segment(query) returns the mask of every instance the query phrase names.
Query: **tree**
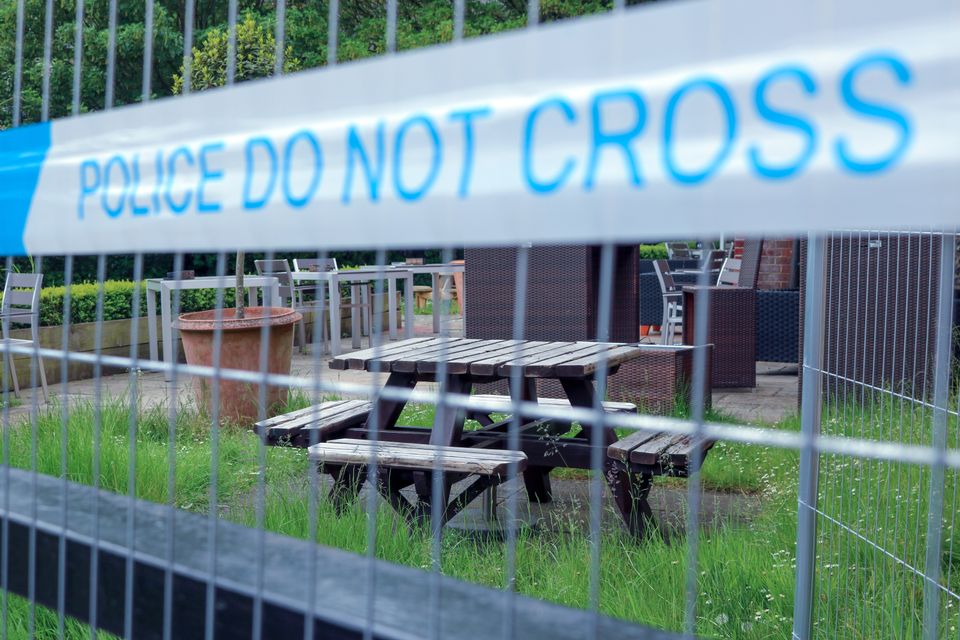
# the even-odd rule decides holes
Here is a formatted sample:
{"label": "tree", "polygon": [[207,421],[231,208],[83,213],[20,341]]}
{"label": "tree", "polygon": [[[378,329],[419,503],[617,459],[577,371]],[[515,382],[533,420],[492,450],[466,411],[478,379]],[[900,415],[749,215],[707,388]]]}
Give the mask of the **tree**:
{"label": "tree", "polygon": [[[236,61],[235,80],[239,82],[246,80],[271,76],[275,72],[276,42],[272,31],[256,20],[252,12],[247,12],[236,28]],[[229,37],[228,30],[221,25],[207,31],[199,47],[193,47],[190,89],[196,91],[226,85]],[[283,67],[285,73],[300,70],[300,59],[293,56],[293,48],[289,45],[285,48]],[[182,93],[184,68],[181,64],[180,72],[173,77],[172,89],[174,94]]]}

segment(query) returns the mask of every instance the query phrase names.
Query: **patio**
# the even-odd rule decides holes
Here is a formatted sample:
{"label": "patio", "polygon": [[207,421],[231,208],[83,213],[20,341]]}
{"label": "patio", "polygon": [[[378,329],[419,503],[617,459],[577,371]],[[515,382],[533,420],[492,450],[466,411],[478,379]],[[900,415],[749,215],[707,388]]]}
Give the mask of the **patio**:
{"label": "patio", "polygon": [[[773,424],[796,412],[798,404],[797,366],[785,363],[757,363],[757,387],[751,388],[715,389],[712,393],[714,408],[746,424]],[[294,352],[291,374],[312,378],[319,373],[326,380],[368,385],[373,389],[381,387],[386,379],[386,374],[349,370],[336,371],[329,368],[330,354],[323,354],[319,359],[311,352],[304,354]],[[93,400],[98,388],[103,397],[119,397],[128,395],[130,379],[128,373],[102,377],[99,381],[92,379],[68,382],[65,393],[62,384],[51,379],[49,389],[51,398],[69,397],[71,402],[79,400]],[[139,377],[139,395],[144,407],[169,403],[172,396],[180,402],[192,402],[189,377],[176,380],[176,392],[160,373],[144,372]],[[29,416],[33,402],[33,394],[40,389],[25,388],[19,405],[10,408],[10,420],[15,423],[19,418]],[[428,315],[414,315],[414,336],[432,336],[432,317]],[[457,315],[444,320],[444,331],[452,337],[462,336],[462,319]],[[659,340],[657,336],[641,338],[640,344],[654,344]],[[349,352],[351,338],[342,338],[342,352]]]}

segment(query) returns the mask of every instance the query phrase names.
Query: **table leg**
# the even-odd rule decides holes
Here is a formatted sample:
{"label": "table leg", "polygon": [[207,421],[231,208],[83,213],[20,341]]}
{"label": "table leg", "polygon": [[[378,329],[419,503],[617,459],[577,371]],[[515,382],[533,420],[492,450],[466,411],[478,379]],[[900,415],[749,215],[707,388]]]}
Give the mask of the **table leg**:
{"label": "table leg", "polygon": [[146,297],[148,324],[149,357],[151,361],[157,361],[159,357],[157,339],[156,316],[156,300],[157,292],[148,289],[146,292]]}
{"label": "table leg", "polygon": [[405,313],[404,312],[405,337],[408,339],[413,337],[414,323],[414,289],[413,291],[414,282],[412,272],[405,275],[404,297]]}
{"label": "table leg", "polygon": [[[378,432],[388,430],[394,427],[406,403],[405,400],[386,398],[381,396],[377,399],[375,410],[371,412],[366,421],[366,429]],[[385,383],[385,387],[408,389],[413,389],[417,381],[415,374],[399,373],[391,373]]]}
{"label": "table leg", "polygon": [[397,323],[398,317],[396,299],[396,279],[391,277],[387,278],[388,288],[388,298],[387,303],[389,327],[389,337],[392,341],[397,339]]}
{"label": "table leg", "polygon": [[357,283],[352,283],[350,287],[351,313],[351,344],[353,349],[359,349],[361,345],[361,336],[362,330],[358,324],[358,311],[359,313],[358,302],[360,285]]}
{"label": "table leg", "polygon": [[431,299],[432,309],[433,331],[434,334],[439,334],[441,326],[440,323],[440,291],[439,293],[441,279],[439,273],[432,273],[432,284]]}
{"label": "table leg", "polygon": [[[160,299],[161,307],[161,329],[163,360],[166,364],[171,365],[175,364],[176,360],[174,338],[174,333],[172,325],[171,296],[171,292],[168,287],[161,285]],[[168,369],[164,371],[164,379],[168,382],[173,379],[172,369]]]}
{"label": "table leg", "polygon": [[[607,448],[619,439],[613,428],[599,427],[581,423],[582,438],[592,444],[594,440],[593,428],[604,428],[600,438],[603,452],[602,471],[618,511],[628,529],[633,533],[639,535],[645,530],[646,524],[653,518],[647,499],[651,482],[649,476],[643,476],[639,479],[621,463],[608,457],[606,453]],[[573,407],[593,408],[596,392],[590,379],[561,379],[561,384]]]}
{"label": "table leg", "polygon": [[[248,306],[253,307],[258,305],[257,293],[256,288],[252,287],[246,289],[247,297],[247,302]],[[272,300],[268,300],[266,294],[266,290],[264,290],[264,306],[269,306],[272,304]]]}
{"label": "table leg", "polygon": [[329,300],[330,314],[330,350],[331,356],[337,357],[340,353],[341,339],[341,302],[339,278],[334,274],[330,279],[328,285],[330,288]]}
{"label": "table leg", "polygon": [[[467,411],[461,408],[456,408],[441,404],[437,408],[430,440],[430,444],[445,446],[457,446],[460,440]],[[441,397],[451,393],[467,395],[471,393],[472,383],[462,376],[451,376],[441,388]]]}
{"label": "table leg", "polygon": [[361,321],[364,331],[369,338],[369,343],[371,347],[374,343],[374,328],[375,324],[373,320],[372,293],[370,283],[362,283],[359,288],[362,307],[361,308]]}
{"label": "table leg", "polygon": [[[549,466],[529,465],[523,473],[523,481],[530,501],[542,504],[552,502],[552,489],[549,475],[553,468]],[[537,392],[536,380],[531,378],[524,378],[521,390],[521,401],[536,402],[538,397]]]}

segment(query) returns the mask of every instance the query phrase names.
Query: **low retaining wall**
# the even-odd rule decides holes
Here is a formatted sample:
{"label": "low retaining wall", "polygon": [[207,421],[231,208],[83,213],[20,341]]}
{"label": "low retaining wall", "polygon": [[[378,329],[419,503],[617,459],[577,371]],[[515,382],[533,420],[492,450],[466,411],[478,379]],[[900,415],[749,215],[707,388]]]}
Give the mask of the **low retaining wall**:
{"label": "low retaining wall", "polygon": [[[104,355],[130,357],[132,342],[132,323],[130,319],[103,321],[100,342],[101,346],[100,353]],[[69,381],[93,378],[93,365],[73,361],[65,362],[61,359],[44,358],[44,364],[48,385],[61,382],[63,365],[67,367],[67,377]],[[97,322],[73,324],[69,327],[68,348],[71,352],[95,353]],[[63,346],[63,326],[40,327],[40,347],[59,349]],[[31,387],[31,357],[17,354],[14,358],[20,388]],[[138,358],[149,359],[148,323],[147,318],[140,318],[136,325]],[[350,336],[350,309],[341,309],[342,336]],[[30,329],[11,329],[10,338],[30,339]],[[305,313],[308,342],[313,338],[313,313]],[[124,372],[125,368],[103,367],[101,375],[111,375]],[[388,314],[385,310],[382,316],[382,326],[385,331],[388,326]],[[182,346],[177,339],[179,361],[184,362]],[[12,392],[13,388],[12,379],[7,373],[7,388]],[[403,318],[398,305],[398,326],[402,328]],[[159,341],[160,321],[157,317],[157,333]],[[329,324],[329,312],[325,311],[325,321]],[[0,392],[3,388],[3,381],[0,377]],[[37,372],[37,383],[39,386],[39,372]]]}

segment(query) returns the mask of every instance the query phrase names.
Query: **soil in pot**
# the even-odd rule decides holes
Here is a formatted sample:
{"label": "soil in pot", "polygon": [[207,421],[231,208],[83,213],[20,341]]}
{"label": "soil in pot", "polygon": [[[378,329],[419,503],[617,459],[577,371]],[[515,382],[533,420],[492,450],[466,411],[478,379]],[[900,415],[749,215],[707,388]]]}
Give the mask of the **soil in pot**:
{"label": "soil in pot", "polygon": [[[271,374],[289,375],[291,365],[293,342],[293,329],[303,316],[292,309],[273,307],[250,307],[245,309],[245,319],[235,318],[233,309],[224,309],[219,313],[223,316],[218,323],[216,310],[212,310],[182,314],[176,324],[182,339],[187,362],[192,365],[213,366],[215,332],[218,327],[222,328],[218,367],[222,368],[261,372],[261,343],[264,325],[268,325],[267,372]],[[286,403],[288,389],[282,386],[266,385],[266,401],[263,414],[260,413],[261,384],[221,379],[219,383],[219,418],[247,427],[264,415],[271,418]],[[203,376],[194,376],[194,386],[198,408],[213,412],[213,379]]]}

